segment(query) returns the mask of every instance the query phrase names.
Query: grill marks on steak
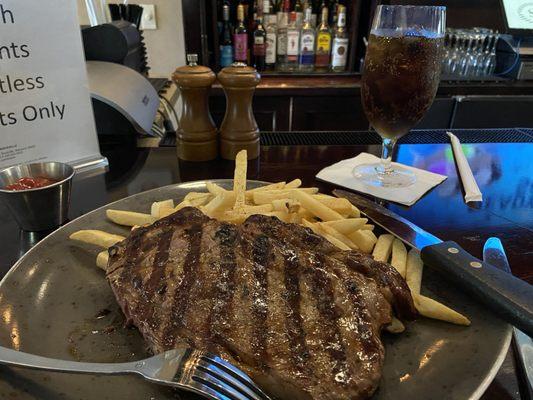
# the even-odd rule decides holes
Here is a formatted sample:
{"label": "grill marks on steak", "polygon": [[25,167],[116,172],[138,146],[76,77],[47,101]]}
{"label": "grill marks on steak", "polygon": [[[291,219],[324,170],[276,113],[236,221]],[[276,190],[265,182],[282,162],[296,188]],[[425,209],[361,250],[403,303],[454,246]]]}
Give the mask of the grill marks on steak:
{"label": "grill marks on steak", "polygon": [[354,252],[341,252],[307,229],[264,216],[252,216],[241,226],[218,222],[205,216],[195,209],[186,208],[148,227],[137,229],[124,241],[111,249],[108,279],[118,301],[127,317],[136,325],[153,351],[157,353],[184,344],[217,353],[243,370],[273,395],[294,399],[357,399],[371,396],[379,381],[385,351],[379,337],[382,326],[390,322],[391,310],[389,303],[406,305],[404,315],[415,315],[409,309],[410,295],[401,285],[401,277],[386,264],[380,266],[379,272],[369,271],[367,256]]}
{"label": "grill marks on steak", "polygon": [[398,316],[404,319],[411,320],[418,316],[406,282],[390,264],[377,261],[370,256],[356,251],[341,251],[331,243],[317,235],[308,229],[297,225],[283,223],[278,219],[261,215],[253,215],[247,219],[244,229],[251,229],[273,237],[282,238],[292,245],[304,250],[313,251],[337,259],[356,271],[375,280],[378,284],[383,294],[393,306]]}

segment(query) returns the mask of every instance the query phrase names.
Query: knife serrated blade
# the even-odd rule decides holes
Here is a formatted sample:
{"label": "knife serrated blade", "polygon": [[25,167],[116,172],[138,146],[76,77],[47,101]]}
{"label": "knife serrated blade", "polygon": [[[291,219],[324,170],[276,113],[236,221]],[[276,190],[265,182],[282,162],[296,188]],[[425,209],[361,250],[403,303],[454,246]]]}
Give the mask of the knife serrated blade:
{"label": "knife serrated blade", "polygon": [[374,202],[364,197],[342,190],[334,190],[333,193],[338,197],[345,198],[353,204],[364,214],[371,219],[376,224],[394,235],[407,244],[420,250],[427,246],[442,243],[442,240],[425,231],[411,222]]}

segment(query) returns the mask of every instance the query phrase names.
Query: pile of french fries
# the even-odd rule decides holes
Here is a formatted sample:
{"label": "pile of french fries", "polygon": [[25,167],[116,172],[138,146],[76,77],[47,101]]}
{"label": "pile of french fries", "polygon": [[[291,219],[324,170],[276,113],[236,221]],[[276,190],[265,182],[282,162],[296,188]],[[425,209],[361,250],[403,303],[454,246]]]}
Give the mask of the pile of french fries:
{"label": "pile of french fries", "polygon": [[[303,225],[324,238],[342,250],[356,250],[372,255],[377,260],[391,263],[406,280],[412,293],[416,308],[424,316],[463,325],[469,325],[470,321],[464,316],[436,301],[420,294],[423,264],[416,250],[407,251],[403,243],[389,234],[382,235],[378,238],[373,232],[374,226],[368,223],[368,219],[362,218],[358,209],[347,200],[319,193],[318,188],[301,188],[302,182],[298,179],[288,182],[279,182],[253,189],[247,190],[247,151],[242,151],[237,154],[232,191],[210,182],[206,184],[207,192],[189,192],[177,206],[172,199],[154,202],[149,213],[108,209],[106,213],[107,218],[118,225],[136,228],[149,225],[185,207],[196,207],[206,215],[217,220],[240,224],[250,216],[256,214],[274,216],[285,222]],[[88,243],[106,249],[97,255],[96,264],[105,271],[108,263],[108,248],[125,239],[124,236],[96,230],[82,230],[74,233],[69,237],[73,240]],[[400,332],[405,329],[399,320],[394,319],[388,331]]]}

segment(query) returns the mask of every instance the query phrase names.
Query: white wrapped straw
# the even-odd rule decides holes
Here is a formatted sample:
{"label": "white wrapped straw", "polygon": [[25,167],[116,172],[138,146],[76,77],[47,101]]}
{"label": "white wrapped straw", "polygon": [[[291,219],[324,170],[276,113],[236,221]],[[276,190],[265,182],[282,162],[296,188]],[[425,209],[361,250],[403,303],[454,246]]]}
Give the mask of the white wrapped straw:
{"label": "white wrapped straw", "polygon": [[447,134],[450,138],[454,156],[465,193],[464,199],[466,203],[471,202],[478,201],[478,202],[482,201],[482,194],[478,186],[468,162],[461,146],[460,140],[452,132],[447,132]]}

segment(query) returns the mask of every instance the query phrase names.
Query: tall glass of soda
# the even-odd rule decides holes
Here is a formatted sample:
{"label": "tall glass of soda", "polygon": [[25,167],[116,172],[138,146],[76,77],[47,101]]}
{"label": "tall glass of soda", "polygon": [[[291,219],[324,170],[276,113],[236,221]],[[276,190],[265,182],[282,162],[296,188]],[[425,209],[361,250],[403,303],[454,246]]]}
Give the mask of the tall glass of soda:
{"label": "tall glass of soda", "polygon": [[363,164],[354,169],[354,176],[369,185],[385,187],[406,187],[415,183],[415,175],[410,171],[401,167],[392,167],[391,162],[393,150],[398,139],[405,135],[420,121],[431,105],[438,89],[443,51],[446,20],[446,8],[438,6],[417,6],[379,5],[376,10],[369,38],[363,71],[361,92],[364,111],[371,125],[382,138],[383,142],[381,162],[376,164]]}

